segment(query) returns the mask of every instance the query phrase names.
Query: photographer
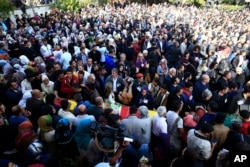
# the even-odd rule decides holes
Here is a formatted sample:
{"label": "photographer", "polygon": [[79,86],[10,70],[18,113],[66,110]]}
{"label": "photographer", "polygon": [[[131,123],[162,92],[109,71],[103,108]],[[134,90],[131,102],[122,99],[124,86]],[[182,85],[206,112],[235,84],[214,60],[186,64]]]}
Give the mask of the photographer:
{"label": "photographer", "polygon": [[91,140],[89,145],[88,148],[88,162],[89,166],[94,166],[97,164],[105,162],[111,166],[117,166],[120,162],[120,158],[124,149],[128,147],[130,145],[130,141],[132,141],[132,139],[128,138],[126,138],[124,132],[125,132],[125,128],[124,126],[120,124],[120,119],[119,115],[113,114],[108,114],[110,115],[106,115],[104,119],[106,119],[104,122],[106,121],[107,124],[95,123],[91,125],[91,130],[93,139]]}

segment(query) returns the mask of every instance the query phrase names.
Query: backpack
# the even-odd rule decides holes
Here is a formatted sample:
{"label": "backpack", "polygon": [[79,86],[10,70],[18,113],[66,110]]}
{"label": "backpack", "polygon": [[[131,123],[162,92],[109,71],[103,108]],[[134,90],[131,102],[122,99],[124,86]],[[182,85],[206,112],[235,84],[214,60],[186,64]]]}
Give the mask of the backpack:
{"label": "backpack", "polygon": [[180,152],[178,151],[181,150],[181,144],[180,140],[175,140],[178,138],[180,138],[177,125],[179,121],[181,118],[179,117],[177,118],[176,119],[172,128],[173,129],[169,129],[168,132],[170,139],[171,151],[174,153]]}

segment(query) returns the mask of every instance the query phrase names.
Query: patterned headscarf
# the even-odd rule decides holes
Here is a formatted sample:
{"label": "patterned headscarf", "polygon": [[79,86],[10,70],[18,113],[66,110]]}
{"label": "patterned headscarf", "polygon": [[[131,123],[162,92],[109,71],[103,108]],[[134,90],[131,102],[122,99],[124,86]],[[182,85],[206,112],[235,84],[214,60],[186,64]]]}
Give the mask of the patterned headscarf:
{"label": "patterned headscarf", "polygon": [[40,136],[42,141],[45,141],[44,134],[48,132],[53,130],[52,125],[52,117],[49,115],[44,115],[40,117],[39,117],[38,121],[38,125],[40,129]]}

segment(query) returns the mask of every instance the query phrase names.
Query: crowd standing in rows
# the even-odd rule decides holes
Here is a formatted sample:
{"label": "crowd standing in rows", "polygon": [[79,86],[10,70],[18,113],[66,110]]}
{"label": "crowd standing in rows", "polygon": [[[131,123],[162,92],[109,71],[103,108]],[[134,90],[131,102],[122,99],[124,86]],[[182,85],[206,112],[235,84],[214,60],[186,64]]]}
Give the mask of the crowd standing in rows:
{"label": "crowd standing in rows", "polygon": [[[84,8],[78,12],[60,11],[56,9],[30,17],[25,14],[15,16],[16,20],[2,19],[0,29],[0,64],[1,68],[0,85],[0,132],[5,137],[0,138],[1,166],[15,163],[21,166],[30,166],[37,163],[46,166],[80,166],[77,162],[81,159],[85,166],[136,166],[143,164],[149,166],[198,166],[227,166],[229,159],[220,155],[227,155],[235,151],[242,150],[249,151],[250,141],[250,87],[248,83],[249,78],[250,26],[249,10],[245,9],[241,11],[225,12],[210,8],[199,9],[193,6],[163,4],[148,6],[135,3],[130,4],[119,2],[115,2],[114,6]],[[107,137],[103,139],[101,135],[91,136],[90,131],[94,121],[105,127],[118,129],[123,125],[124,137],[132,138],[133,142],[118,140],[118,145],[114,150]],[[129,117],[122,120],[119,114],[119,105],[129,106]],[[151,119],[149,110],[155,110],[156,114]],[[76,102],[75,108],[71,107]]]}

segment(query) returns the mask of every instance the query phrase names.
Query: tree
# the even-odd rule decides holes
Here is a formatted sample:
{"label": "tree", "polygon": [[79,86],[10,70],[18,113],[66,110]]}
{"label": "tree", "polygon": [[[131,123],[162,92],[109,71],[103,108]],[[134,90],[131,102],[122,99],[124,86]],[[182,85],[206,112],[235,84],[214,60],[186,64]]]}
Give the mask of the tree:
{"label": "tree", "polygon": [[10,11],[11,13],[14,9],[14,5],[8,0],[0,0],[0,17],[5,18],[6,18],[10,15]]}

